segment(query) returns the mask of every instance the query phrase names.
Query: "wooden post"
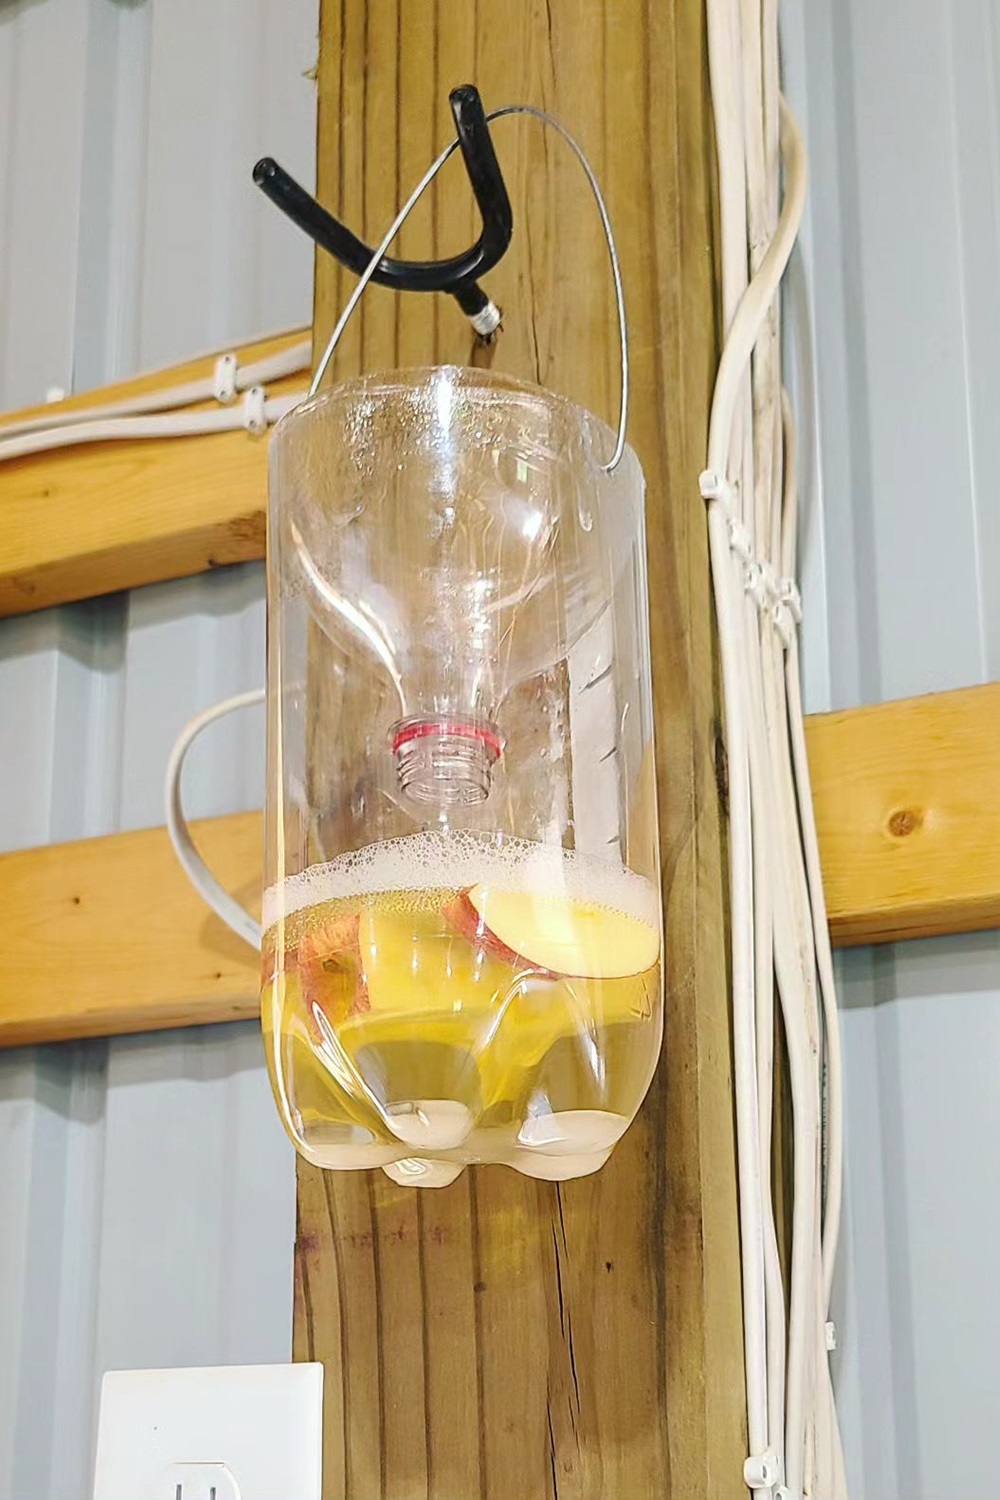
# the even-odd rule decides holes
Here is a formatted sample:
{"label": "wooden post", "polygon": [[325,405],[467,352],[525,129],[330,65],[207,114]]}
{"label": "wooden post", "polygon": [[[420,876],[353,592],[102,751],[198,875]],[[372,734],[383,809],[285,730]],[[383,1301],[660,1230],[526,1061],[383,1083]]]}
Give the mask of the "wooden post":
{"label": "wooden post", "polygon": [[[402,1190],[380,1174],[324,1174],[300,1164],[294,1356],[326,1363],[326,1500],[705,1500],[743,1495],[744,1397],[720,791],[723,779],[705,520],[698,490],[718,336],[713,247],[713,167],[704,16],[697,0],[323,0],[320,55],[319,195],[372,242],[451,131],[447,90],[471,80],[489,107],[524,100],[546,106],[579,138],[602,180],[620,245],[631,324],[634,389],[629,435],[646,473],[666,919],[667,1024],[662,1066],[639,1119],[605,1169],[592,1178],[555,1188],[498,1167],[467,1172],[447,1191]],[[339,353],[340,372],[443,361],[484,361],[565,392],[613,422],[619,365],[608,270],[599,224],[579,169],[559,140],[532,121],[507,119],[493,127],[516,216],[513,248],[485,283],[505,312],[503,335],[489,354],[473,349],[469,327],[451,301],[369,290]],[[471,196],[457,157],[406,227],[395,253],[418,256],[459,250],[477,233]],[[351,282],[321,255],[318,266],[315,335],[322,343]]]}

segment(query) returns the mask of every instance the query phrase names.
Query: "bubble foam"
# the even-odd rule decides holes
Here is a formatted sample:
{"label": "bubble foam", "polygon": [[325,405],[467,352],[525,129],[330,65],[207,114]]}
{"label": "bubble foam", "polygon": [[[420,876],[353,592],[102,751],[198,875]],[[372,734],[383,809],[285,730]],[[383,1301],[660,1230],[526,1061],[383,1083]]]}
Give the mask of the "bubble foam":
{"label": "bubble foam", "polygon": [[398,891],[461,890],[483,883],[508,892],[562,897],[619,911],[658,928],[659,924],[658,891],[652,882],[617,862],[604,861],[579,852],[517,838],[464,831],[429,831],[377,843],[313,866],[270,887],[264,892],[262,918],[266,932],[276,921],[323,902]]}

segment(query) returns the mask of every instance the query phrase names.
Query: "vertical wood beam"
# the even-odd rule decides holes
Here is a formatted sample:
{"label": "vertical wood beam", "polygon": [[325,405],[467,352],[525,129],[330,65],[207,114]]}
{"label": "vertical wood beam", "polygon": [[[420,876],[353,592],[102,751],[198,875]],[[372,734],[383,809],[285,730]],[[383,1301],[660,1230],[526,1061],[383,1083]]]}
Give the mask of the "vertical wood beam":
{"label": "vertical wood beam", "polygon": [[[726,956],[718,710],[705,521],[697,489],[717,347],[711,129],[702,0],[322,0],[318,184],[321,198],[372,241],[451,130],[446,93],[459,82],[476,82],[488,106],[529,100],[551,109],[582,142],[602,180],[619,241],[630,313],[634,387],[629,433],[646,473],[666,931],[667,1022],[662,1065],[637,1122],[597,1176],[556,1188],[496,1167],[466,1172],[449,1190],[414,1193],[377,1174],[325,1174],[300,1164],[294,1355],[326,1362],[326,1500],[636,1500],[649,1496],[706,1500],[743,1494],[744,1394]],[[515,242],[486,285],[505,311],[505,330],[492,352],[476,350],[454,304],[370,288],[338,354],[338,373],[433,361],[484,362],[564,391],[613,422],[618,389],[614,313],[602,234],[577,166],[556,138],[528,120],[503,120],[494,133],[515,211]],[[454,252],[472,237],[475,210],[457,157],[408,224],[399,253],[416,256]],[[314,334],[322,343],[348,290],[348,278],[320,257]]]}

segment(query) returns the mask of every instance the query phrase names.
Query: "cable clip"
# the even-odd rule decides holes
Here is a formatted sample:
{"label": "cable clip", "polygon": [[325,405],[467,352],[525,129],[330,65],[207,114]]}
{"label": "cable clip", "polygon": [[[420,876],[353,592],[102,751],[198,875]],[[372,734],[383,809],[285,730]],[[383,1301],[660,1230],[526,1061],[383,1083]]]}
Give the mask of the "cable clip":
{"label": "cable clip", "polygon": [[794,638],[795,624],[792,615],[785,605],[778,601],[772,606],[771,613],[772,622],[785,650],[790,649]]}
{"label": "cable clip", "polygon": [[778,597],[780,603],[785,606],[796,624],[801,624],[803,619],[803,611],[801,594],[793,578],[785,578],[780,580]]}
{"label": "cable clip", "polygon": [[755,560],[750,560],[744,567],[744,590],[753,600],[759,610],[764,611],[768,606],[768,589],[766,577],[763,566]]}
{"label": "cable clip", "polygon": [[728,510],[728,503],[733,494],[733,488],[726,479],[719,477],[713,470],[707,469],[699,475],[699,488],[702,498],[707,501],[721,501]]}
{"label": "cable clip", "polygon": [[247,431],[254,434],[260,434],[267,430],[267,421],[265,403],[265,390],[263,386],[258,384],[251,387],[244,393],[242,406],[243,410],[243,424]]}
{"label": "cable clip", "polygon": [[744,1482],[750,1490],[771,1488],[778,1484],[781,1477],[779,1461],[777,1455],[769,1448],[763,1454],[749,1456],[744,1463]]}
{"label": "cable clip", "polygon": [[837,1348],[837,1336],[835,1324],[833,1320],[828,1320],[825,1324],[825,1336],[826,1348],[828,1352],[834,1352]]}
{"label": "cable clip", "polygon": [[728,521],[730,549],[743,563],[748,565],[754,561],[754,556],[751,536],[747,528],[734,517],[730,515]]}
{"label": "cable clip", "polygon": [[215,363],[213,375],[213,396],[221,405],[229,405],[234,401],[237,393],[237,382],[238,364],[236,354],[229,352],[219,357]]}

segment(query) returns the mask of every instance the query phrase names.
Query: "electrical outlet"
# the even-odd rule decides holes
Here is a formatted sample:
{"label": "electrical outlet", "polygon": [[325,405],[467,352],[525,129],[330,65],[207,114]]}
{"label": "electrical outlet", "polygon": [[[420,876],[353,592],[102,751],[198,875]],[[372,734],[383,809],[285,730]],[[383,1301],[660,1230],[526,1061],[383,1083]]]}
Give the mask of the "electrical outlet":
{"label": "electrical outlet", "polygon": [[169,1466],[166,1472],[164,1493],[168,1500],[243,1500],[239,1486],[227,1465],[220,1463],[203,1463],[181,1462]]}
{"label": "electrical outlet", "polygon": [[320,1363],[107,1372],[102,1386],[93,1500],[277,1500],[321,1500],[323,1367]]}

